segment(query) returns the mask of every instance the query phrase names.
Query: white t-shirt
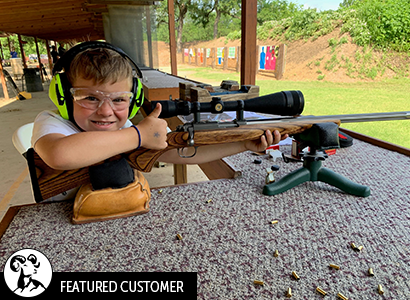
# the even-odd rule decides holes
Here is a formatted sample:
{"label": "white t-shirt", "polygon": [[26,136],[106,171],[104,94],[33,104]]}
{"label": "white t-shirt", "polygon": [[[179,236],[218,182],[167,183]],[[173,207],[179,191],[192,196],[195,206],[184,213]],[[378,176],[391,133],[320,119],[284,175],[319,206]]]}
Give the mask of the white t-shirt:
{"label": "white t-shirt", "polygon": [[[82,132],[75,124],[68,120],[64,119],[59,115],[57,111],[43,111],[37,116],[34,122],[31,144],[33,148],[36,142],[42,137],[49,134],[54,133],[64,134],[62,135],[68,136],[73,134]],[[128,119],[125,124],[121,129],[126,128],[132,126],[132,122]]]}
{"label": "white t-shirt", "polygon": [[[68,120],[64,119],[59,115],[57,111],[42,111],[36,118],[34,122],[31,144],[33,148],[36,142],[42,137],[48,134],[57,133],[62,134],[68,136],[73,134],[82,132],[75,124]],[[74,198],[79,188],[77,187],[61,194],[50,198],[45,200],[45,202],[61,201],[70,199]],[[127,128],[132,126],[132,122],[128,119],[125,124],[122,128]]]}

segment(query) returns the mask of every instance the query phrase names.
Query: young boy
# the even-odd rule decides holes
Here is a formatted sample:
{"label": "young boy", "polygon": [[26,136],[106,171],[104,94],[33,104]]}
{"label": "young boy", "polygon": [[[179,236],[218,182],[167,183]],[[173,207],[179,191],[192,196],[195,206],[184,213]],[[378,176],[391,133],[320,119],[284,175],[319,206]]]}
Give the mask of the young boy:
{"label": "young boy", "polygon": [[[72,120],[66,120],[57,113],[46,111],[39,114],[35,120],[32,139],[32,145],[35,150],[48,165],[55,169],[67,170],[81,168],[95,164],[113,156],[135,149],[139,146],[150,149],[163,149],[167,147],[167,124],[165,120],[158,118],[161,112],[161,104],[157,105],[150,115],[143,120],[134,129],[128,118],[128,109],[132,84],[132,67],[125,58],[113,50],[100,48],[102,49],[88,49],[76,55],[71,62],[70,67],[65,73],[72,88]],[[281,139],[280,133],[276,130],[273,134],[268,130],[259,140],[199,147],[196,155],[191,158],[181,158],[175,149],[165,152],[158,161],[179,164],[198,164],[207,162],[248,150],[255,151],[264,151],[269,145],[278,143]]]}

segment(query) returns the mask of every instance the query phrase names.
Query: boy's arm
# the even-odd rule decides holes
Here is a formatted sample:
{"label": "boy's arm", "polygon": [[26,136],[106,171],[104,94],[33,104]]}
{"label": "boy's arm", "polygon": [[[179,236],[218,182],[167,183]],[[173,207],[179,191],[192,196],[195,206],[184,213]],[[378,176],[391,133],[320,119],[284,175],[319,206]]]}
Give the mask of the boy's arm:
{"label": "boy's arm", "polygon": [[[176,149],[168,151],[159,157],[158,161],[177,164],[201,164],[217,160],[221,158],[239,153],[248,150],[256,152],[260,152],[265,150],[270,145],[279,143],[280,139],[285,139],[288,135],[281,137],[280,133],[276,130],[273,135],[268,129],[259,141],[248,141],[216,145],[202,146],[197,148],[197,153],[191,158],[181,158]],[[186,153],[182,153],[187,156],[192,155],[194,151],[193,148],[188,148]]]}
{"label": "boy's arm", "polygon": [[[35,150],[47,165],[58,170],[67,170],[76,169],[89,166],[102,161],[111,157],[137,148],[139,144],[139,137],[137,131],[133,128],[126,128],[118,131],[97,131],[83,132],[67,136],[60,134],[49,134],[39,139],[34,146]],[[141,138],[141,146],[150,149],[163,149],[167,147],[166,139],[167,129],[167,124],[165,120],[157,118],[161,112],[160,104],[151,114],[138,124]]]}

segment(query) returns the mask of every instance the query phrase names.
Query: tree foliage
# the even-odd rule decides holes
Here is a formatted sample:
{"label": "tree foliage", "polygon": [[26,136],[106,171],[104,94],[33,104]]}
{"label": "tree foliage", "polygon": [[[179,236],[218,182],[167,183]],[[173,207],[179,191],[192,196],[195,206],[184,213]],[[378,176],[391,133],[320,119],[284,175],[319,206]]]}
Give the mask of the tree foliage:
{"label": "tree foliage", "polygon": [[[0,41],[3,49],[4,59],[8,59],[10,58],[10,54],[8,40],[9,38],[10,44],[10,46],[17,52],[19,57],[22,57],[19,44],[18,37],[15,33],[14,35],[10,35],[7,39],[7,37],[0,38]],[[24,36],[23,35],[22,40],[25,42],[23,46],[25,54],[28,57],[29,54],[33,54],[37,55],[35,41],[34,37]],[[44,40],[42,40],[38,39],[38,44],[40,55],[43,54],[47,54],[47,51],[46,46]]]}

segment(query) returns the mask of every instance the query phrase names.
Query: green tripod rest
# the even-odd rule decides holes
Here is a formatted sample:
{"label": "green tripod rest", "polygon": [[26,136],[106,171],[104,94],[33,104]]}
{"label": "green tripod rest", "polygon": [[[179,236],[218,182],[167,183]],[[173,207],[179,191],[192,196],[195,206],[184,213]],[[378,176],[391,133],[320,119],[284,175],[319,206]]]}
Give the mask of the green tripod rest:
{"label": "green tripod rest", "polygon": [[303,155],[303,167],[292,172],[280,179],[272,183],[265,185],[263,190],[263,194],[268,195],[276,195],[286,191],[298,185],[308,181],[321,181],[327,183],[340,189],[347,193],[357,196],[366,197],[370,195],[370,188],[353,182],[329,169],[322,166],[322,162],[328,157],[324,150],[329,149],[339,148],[338,131],[338,125],[334,123],[322,123],[320,124],[314,124],[311,129],[295,136],[294,138],[302,143],[303,147],[310,146],[310,151]]}

